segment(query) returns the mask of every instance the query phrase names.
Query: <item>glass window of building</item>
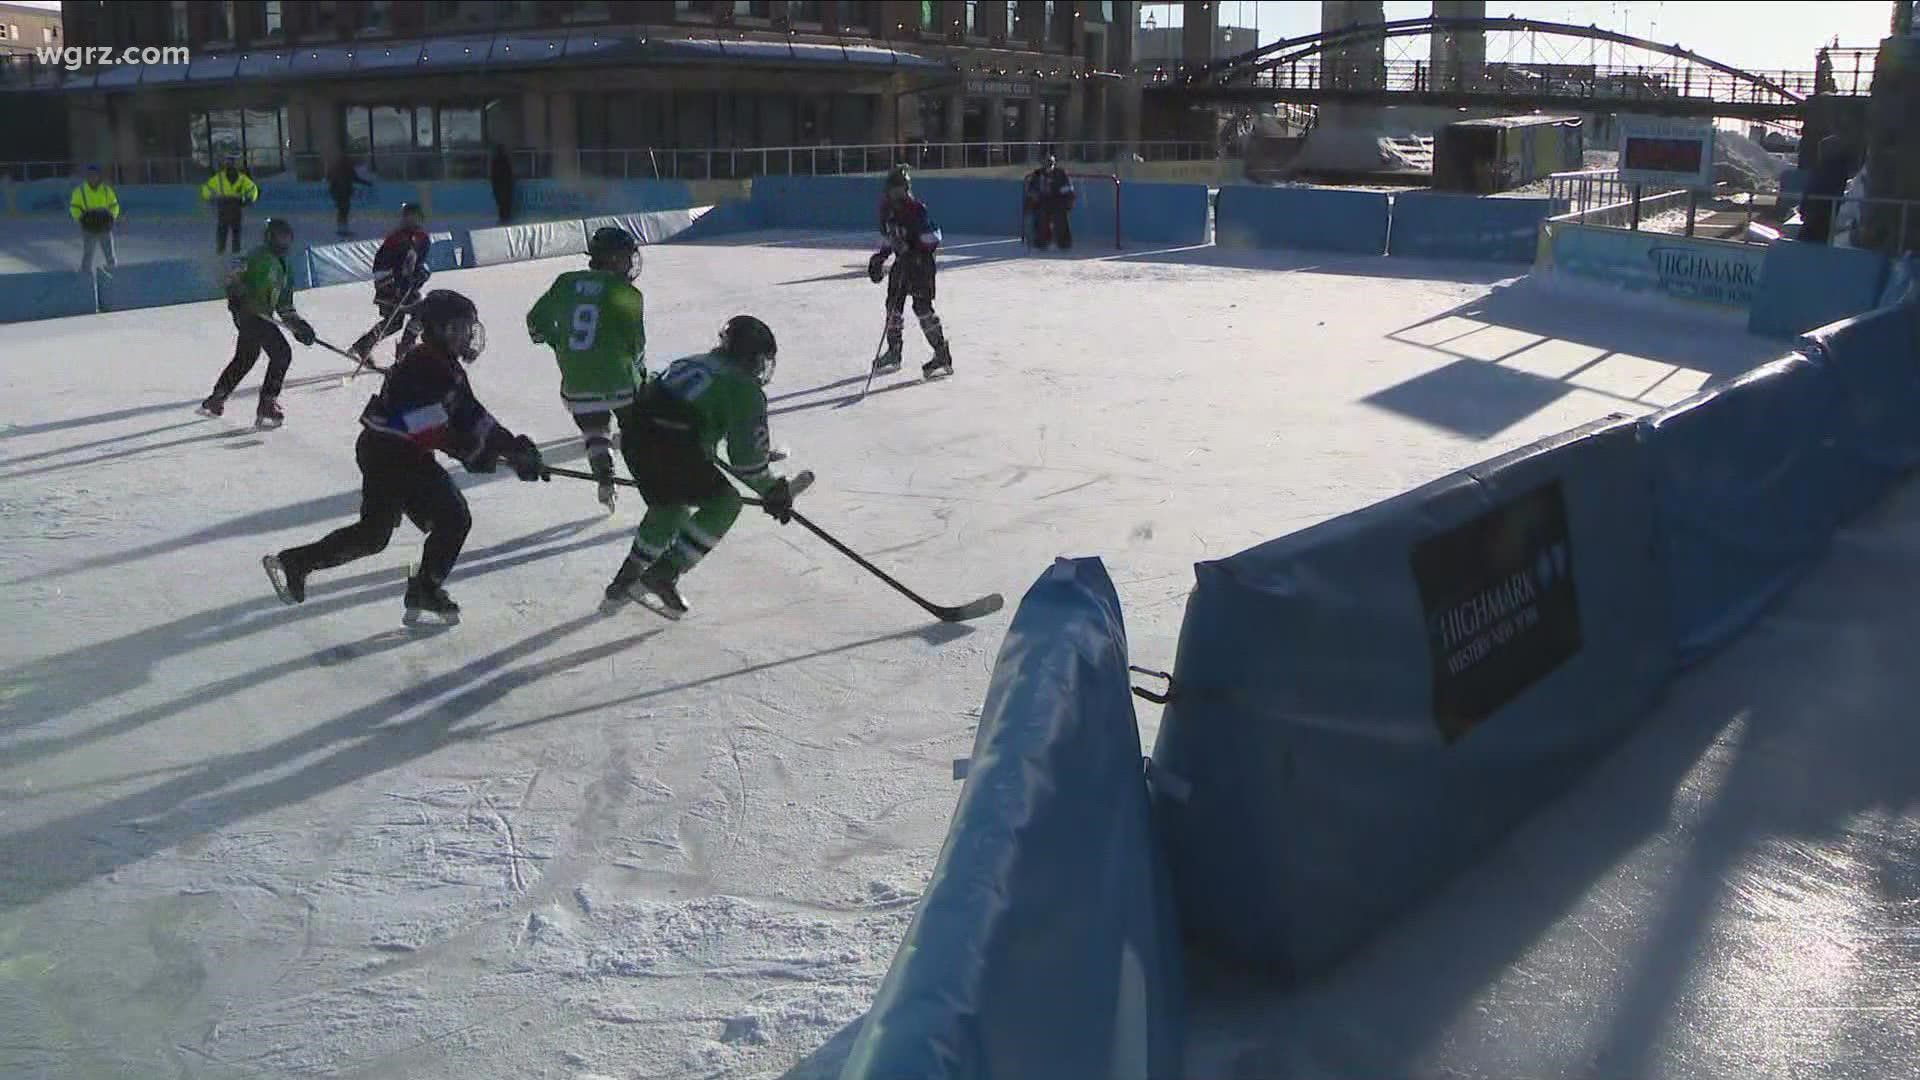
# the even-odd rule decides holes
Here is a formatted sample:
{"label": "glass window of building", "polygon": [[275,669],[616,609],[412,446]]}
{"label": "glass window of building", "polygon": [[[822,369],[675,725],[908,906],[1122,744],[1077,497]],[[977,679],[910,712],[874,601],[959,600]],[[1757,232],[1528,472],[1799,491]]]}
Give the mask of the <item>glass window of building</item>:
{"label": "glass window of building", "polygon": [[1058,3],[1054,0],[1044,0],[1043,6],[1042,29],[1042,39],[1045,44],[1055,44],[1062,40],[1061,27],[1059,19]]}
{"label": "glass window of building", "polygon": [[278,0],[267,0],[262,6],[262,29],[264,38],[276,40],[284,37],[282,3]]}
{"label": "glass window of building", "polygon": [[183,0],[173,0],[169,6],[169,39],[176,44],[189,44],[190,22],[188,12],[188,4]]}
{"label": "glass window of building", "polygon": [[610,17],[610,7],[607,0],[574,0],[566,10],[565,21],[576,22],[605,21]]}
{"label": "glass window of building", "polygon": [[918,13],[918,27],[924,30],[933,30],[938,28],[937,5],[933,0],[923,0],[917,5]]}
{"label": "glass window of building", "polygon": [[370,34],[383,34],[391,31],[392,0],[362,0],[358,32]]}
{"label": "glass window of building", "polygon": [[316,0],[306,5],[307,15],[307,26],[304,32],[312,36],[327,37],[336,36],[340,29],[339,6],[337,0]]}
{"label": "glass window of building", "polygon": [[986,36],[987,30],[984,24],[985,16],[983,9],[986,5],[977,0],[966,0],[964,26],[966,34],[974,36]]}
{"label": "glass window of building", "polygon": [[788,16],[791,21],[799,23],[819,24],[822,20],[822,4],[817,0],[792,0],[788,6]]}
{"label": "glass window of building", "polygon": [[733,10],[736,17],[742,17],[766,19],[771,17],[771,3],[766,0],[735,0]]}
{"label": "glass window of building", "polygon": [[234,16],[234,5],[232,0],[223,0],[212,5],[209,11],[209,41],[231,42],[233,38]]}

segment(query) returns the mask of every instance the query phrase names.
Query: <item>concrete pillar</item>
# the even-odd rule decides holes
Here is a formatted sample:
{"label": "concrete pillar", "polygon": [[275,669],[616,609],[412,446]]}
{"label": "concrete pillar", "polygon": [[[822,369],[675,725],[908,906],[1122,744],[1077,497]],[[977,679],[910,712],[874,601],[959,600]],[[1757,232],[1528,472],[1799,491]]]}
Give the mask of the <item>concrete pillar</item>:
{"label": "concrete pillar", "polygon": [[999,143],[1005,139],[1003,109],[1005,98],[995,96],[989,99],[987,107],[987,132],[986,141],[990,143]]}
{"label": "concrete pillar", "polygon": [[505,143],[511,148],[523,147],[537,149],[549,149],[547,125],[548,98],[546,94],[535,91],[528,91],[523,95],[519,130],[515,139],[504,134],[497,140]]}
{"label": "concrete pillar", "polygon": [[[1322,77],[1328,86],[1352,89],[1377,89],[1384,85],[1385,58],[1384,41],[1376,40],[1345,45],[1328,50],[1323,54]],[[1383,4],[1378,0],[1322,0],[1322,29],[1328,31],[1349,27],[1384,22]],[[1331,127],[1374,128],[1382,121],[1382,110],[1376,106],[1359,106],[1330,102],[1320,106],[1320,124]]]}
{"label": "concrete pillar", "polygon": [[[1920,202],[1920,37],[1898,36],[1883,40],[1877,57],[1868,118],[1867,160],[1871,197]],[[1920,205],[1908,207],[1904,213],[1899,205],[1871,206],[1863,217],[1864,245],[1891,253],[1920,251]]]}
{"label": "concrete pillar", "polygon": [[110,113],[112,150],[111,159],[124,175],[137,176],[142,168],[142,164],[133,101],[131,97],[122,97],[114,100]]}
{"label": "concrete pillar", "polygon": [[946,111],[946,130],[937,141],[956,143],[964,142],[964,129],[963,125],[965,98],[961,92],[955,92],[949,96]]}
{"label": "concrete pillar", "polygon": [[[1476,85],[1484,68],[1486,53],[1485,31],[1474,31],[1449,34],[1435,34],[1430,37],[1430,62],[1428,84],[1432,89],[1451,90]],[[1434,17],[1485,18],[1487,4],[1482,0],[1433,0],[1432,9]]]}
{"label": "concrete pillar", "polygon": [[1212,60],[1218,24],[1218,4],[1210,2],[1191,2],[1182,3],[1182,14],[1183,24],[1180,63],[1187,66],[1204,65]]}
{"label": "concrete pillar", "polygon": [[577,117],[570,94],[556,93],[547,97],[547,148],[550,153],[552,176],[556,179],[573,179],[579,175]]}

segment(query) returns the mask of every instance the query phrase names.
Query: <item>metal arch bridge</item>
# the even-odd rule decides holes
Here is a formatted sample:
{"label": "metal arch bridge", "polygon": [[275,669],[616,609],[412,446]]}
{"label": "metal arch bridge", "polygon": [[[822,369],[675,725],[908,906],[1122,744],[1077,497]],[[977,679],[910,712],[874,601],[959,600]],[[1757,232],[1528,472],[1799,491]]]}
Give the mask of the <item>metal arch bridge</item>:
{"label": "metal arch bridge", "polygon": [[[1349,26],[1285,40],[1205,65],[1143,70],[1146,94],[1174,102],[1411,104],[1572,112],[1621,111],[1680,116],[1717,116],[1776,121],[1800,118],[1807,97],[1817,93],[1866,95],[1872,72],[1823,70],[1752,72],[1721,63],[1687,49],[1600,28],[1515,17],[1428,17]],[[1453,60],[1436,65],[1423,58],[1385,58],[1386,43],[1404,39],[1491,33],[1524,34],[1533,55],[1520,59]],[[1541,60],[1539,42],[1543,36],[1551,45],[1585,47],[1588,62],[1567,62],[1567,52]],[[1607,62],[1594,62],[1602,45],[1607,46]]]}

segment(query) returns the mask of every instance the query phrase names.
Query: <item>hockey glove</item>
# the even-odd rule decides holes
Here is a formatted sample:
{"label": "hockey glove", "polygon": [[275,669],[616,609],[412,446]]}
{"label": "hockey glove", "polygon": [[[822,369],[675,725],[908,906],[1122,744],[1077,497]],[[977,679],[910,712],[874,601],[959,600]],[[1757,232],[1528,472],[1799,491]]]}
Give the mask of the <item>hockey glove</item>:
{"label": "hockey glove", "polygon": [[529,437],[521,435],[516,437],[512,447],[506,455],[506,459],[518,478],[523,481],[549,481],[551,475],[544,464],[539,449]]}
{"label": "hockey glove", "polygon": [[284,320],[294,339],[303,346],[312,346],[317,339],[316,333],[307,321],[297,316],[288,316]]}
{"label": "hockey glove", "polygon": [[890,252],[882,250],[876,253],[870,257],[866,272],[872,282],[877,283],[881,282],[885,275],[885,264]]}
{"label": "hockey glove", "polygon": [[782,476],[761,497],[761,508],[782,525],[791,523],[793,511],[793,495],[788,479]]}

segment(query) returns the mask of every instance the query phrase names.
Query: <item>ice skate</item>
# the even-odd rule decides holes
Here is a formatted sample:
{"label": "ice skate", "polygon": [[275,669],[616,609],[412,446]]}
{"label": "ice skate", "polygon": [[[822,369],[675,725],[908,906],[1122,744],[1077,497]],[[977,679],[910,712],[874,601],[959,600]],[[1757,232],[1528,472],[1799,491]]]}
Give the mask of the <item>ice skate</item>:
{"label": "ice skate", "polygon": [[217,394],[213,394],[206,398],[198,407],[196,411],[201,415],[213,418],[218,418],[222,416],[224,411],[224,396]]}
{"label": "ice skate", "polygon": [[935,351],[933,358],[922,367],[923,378],[930,381],[951,376],[955,370],[948,346],[944,342]]}
{"label": "ice skate", "polygon": [[902,351],[900,343],[889,343],[885,351],[875,359],[872,371],[876,374],[888,374],[898,371],[902,365]]}
{"label": "ice skate", "polygon": [[303,603],[305,598],[305,572],[288,568],[279,554],[269,554],[261,559],[264,569],[275,591],[282,603],[292,605]]}
{"label": "ice skate", "polygon": [[677,621],[688,612],[689,606],[677,589],[678,573],[663,559],[656,562],[640,574],[637,583],[642,591],[630,590],[630,594],[643,606],[668,619]]}
{"label": "ice skate", "polygon": [[615,577],[605,589],[600,610],[602,615],[614,615],[629,602],[638,602],[632,591],[646,567],[630,554],[623,562]]}
{"label": "ice skate", "polygon": [[260,429],[278,429],[284,422],[284,413],[278,405],[277,400],[270,398],[261,398],[257,408],[255,426]]}
{"label": "ice skate", "polygon": [[460,607],[440,586],[417,575],[410,578],[404,600],[403,625],[408,627],[441,625],[446,626],[458,625],[460,618]]}

